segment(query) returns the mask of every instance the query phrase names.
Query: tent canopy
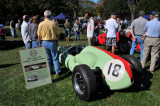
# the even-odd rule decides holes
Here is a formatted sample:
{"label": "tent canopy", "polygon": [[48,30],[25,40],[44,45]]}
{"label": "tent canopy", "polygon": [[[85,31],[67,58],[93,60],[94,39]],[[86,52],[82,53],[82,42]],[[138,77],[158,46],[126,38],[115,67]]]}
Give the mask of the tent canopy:
{"label": "tent canopy", "polygon": [[64,20],[68,18],[71,18],[71,16],[66,15],[62,13],[61,13],[57,16],[53,17],[53,19],[60,20]]}

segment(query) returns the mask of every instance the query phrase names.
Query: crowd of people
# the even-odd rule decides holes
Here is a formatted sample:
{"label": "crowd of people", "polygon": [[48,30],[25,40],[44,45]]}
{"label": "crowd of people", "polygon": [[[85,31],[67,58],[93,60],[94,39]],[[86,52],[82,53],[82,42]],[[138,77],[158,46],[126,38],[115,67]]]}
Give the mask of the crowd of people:
{"label": "crowd of people", "polygon": [[[142,65],[142,68],[145,68],[145,64],[150,53],[151,55],[151,60],[150,71],[152,74],[155,70],[155,66],[160,54],[160,21],[158,20],[159,16],[159,12],[155,12],[154,14],[150,14],[150,20],[145,19],[144,16],[145,16],[145,12],[144,11],[140,11],[139,13],[139,17],[132,22],[131,25],[132,43],[130,51],[130,55],[134,55],[135,48],[136,48],[139,42],[140,46],[140,61]],[[106,51],[110,45],[111,48],[112,46],[112,53],[115,53],[115,49],[117,44],[117,32],[120,28],[122,23],[120,22],[119,18],[117,18],[115,13],[111,13],[111,18],[107,20],[104,27],[105,27],[106,31]],[[96,33],[94,23],[95,21],[93,17],[90,17],[88,14],[89,21],[88,19],[87,32],[88,44],[91,45],[93,44],[91,43],[96,36],[95,31]],[[127,18],[126,18],[123,23],[127,28],[128,24]]]}
{"label": "crowd of people", "polygon": [[[155,66],[160,54],[160,21],[158,20],[159,14],[159,12],[155,12],[155,13],[150,15],[150,19],[149,21],[144,18],[145,14],[145,12],[144,11],[140,11],[139,14],[139,18],[135,19],[131,24],[131,25],[132,43],[130,53],[130,55],[134,55],[135,48],[136,48],[139,42],[140,46],[140,59],[142,66],[142,68],[145,68],[145,65],[148,57],[151,52],[151,58],[150,71],[152,74],[155,70]],[[105,28],[107,29],[106,36],[106,51],[108,47],[108,46],[112,46],[112,53],[114,53],[117,41],[116,36],[116,32],[118,28],[118,22],[116,22],[116,14],[112,14],[110,19],[108,19],[106,23],[106,27]]]}
{"label": "crowd of people", "polygon": [[[59,38],[58,29],[59,29],[57,21],[55,19],[54,21],[50,20],[51,15],[51,11],[47,10],[44,13],[45,20],[41,22],[40,16],[38,15],[32,16],[34,17],[30,19],[28,15],[24,15],[23,18],[23,22],[21,26],[17,26],[20,31],[20,35],[22,36],[26,49],[34,48],[42,46],[46,48],[47,57],[49,65],[50,72],[53,73],[53,69],[51,67],[51,61],[53,61],[54,66],[56,74],[57,77],[61,71],[60,64],[58,58],[58,54],[57,50]],[[130,55],[134,55],[134,51],[138,43],[140,44],[140,60],[142,64],[142,67],[145,68],[145,64],[147,60],[147,58],[150,52],[151,52],[151,59],[150,72],[153,73],[155,68],[156,62],[159,56],[160,50],[160,22],[158,19],[159,14],[156,11],[155,13],[150,15],[150,19],[149,21],[144,18],[145,14],[145,12],[140,10],[139,14],[139,18],[135,19],[131,24],[132,42],[131,50],[130,51]],[[107,20],[104,26],[104,29],[106,29],[106,51],[110,45],[112,48],[112,53],[115,53],[115,49],[117,44],[117,36],[116,32],[120,29],[121,23],[119,18],[117,18],[115,13],[111,13],[111,18]],[[97,36],[99,35],[99,27],[98,22],[96,17],[91,17],[90,13],[86,13],[84,21],[87,23],[86,29],[87,31],[88,45],[90,46],[94,45],[91,43],[95,40],[97,40]],[[75,19],[75,24],[74,22],[73,28],[75,35],[75,41],[80,41],[80,32],[83,27],[86,25],[82,25],[81,20],[77,19]],[[69,46],[69,41],[71,34],[71,30],[72,26],[68,19],[67,18],[64,24],[65,33],[66,37],[66,46]],[[14,24],[14,21],[11,21],[10,25],[12,32],[14,38],[16,35]],[[127,26],[128,26],[128,22],[126,18],[123,23]]]}
{"label": "crowd of people", "polygon": [[[75,36],[75,41],[80,41],[80,34],[84,32],[84,30],[87,30],[87,34],[88,42],[90,46],[92,45],[92,41],[94,40],[97,41],[97,36],[99,35],[99,31],[100,27],[99,27],[98,23],[100,23],[100,20],[97,20],[96,15],[95,17],[91,17],[89,13],[87,13],[86,12],[85,17],[84,19],[77,19],[79,18],[75,19],[75,21],[73,27],[74,32]],[[72,26],[68,19],[66,19],[66,22],[64,24],[66,39],[66,43],[68,47],[69,45],[69,40],[71,33]]]}
{"label": "crowd of people", "polygon": [[34,48],[43,46],[44,47],[46,48],[47,57],[49,65],[49,69],[52,75],[53,71],[53,69],[51,67],[51,61],[53,61],[54,66],[56,74],[56,76],[58,76],[61,70],[59,61],[57,49],[58,45],[58,30],[55,22],[51,21],[50,19],[51,15],[51,11],[47,10],[44,13],[45,20],[40,23],[40,17],[39,15],[33,16],[33,19],[29,19],[28,15],[24,15],[23,18],[23,22],[21,26],[21,31],[23,42],[25,43],[26,49]]}
{"label": "crowd of people", "polygon": [[134,55],[134,51],[139,42],[140,46],[140,60],[142,64],[142,68],[145,68],[145,65],[148,57],[151,52],[151,58],[150,71],[152,74],[155,70],[155,66],[160,54],[160,21],[158,20],[159,14],[159,12],[155,12],[155,13],[150,15],[150,19],[149,21],[144,18],[145,14],[145,12],[144,11],[140,11],[139,14],[139,18],[138,18],[134,20],[133,21],[131,25],[132,40],[132,44],[130,52],[130,55]]}

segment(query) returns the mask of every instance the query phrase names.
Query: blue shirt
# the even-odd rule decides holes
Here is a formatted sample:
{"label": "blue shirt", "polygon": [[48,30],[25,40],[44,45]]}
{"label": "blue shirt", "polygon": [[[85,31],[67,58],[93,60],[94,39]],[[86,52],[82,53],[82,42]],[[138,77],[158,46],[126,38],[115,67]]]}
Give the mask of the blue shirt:
{"label": "blue shirt", "polygon": [[153,20],[149,21],[145,24],[144,30],[147,31],[146,34],[146,36],[151,37],[160,37],[160,20],[159,22],[158,18],[154,18]]}

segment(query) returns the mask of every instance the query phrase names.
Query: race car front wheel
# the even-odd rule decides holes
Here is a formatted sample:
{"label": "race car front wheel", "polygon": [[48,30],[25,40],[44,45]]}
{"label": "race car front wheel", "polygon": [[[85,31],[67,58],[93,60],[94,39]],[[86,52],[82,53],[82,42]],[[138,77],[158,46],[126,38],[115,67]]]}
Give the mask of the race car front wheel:
{"label": "race car front wheel", "polygon": [[132,55],[125,55],[121,58],[123,58],[129,62],[132,68],[132,70],[134,77],[140,77],[138,76],[142,75],[143,71],[142,66],[140,62],[137,58]]}
{"label": "race car front wheel", "polygon": [[95,77],[91,69],[86,65],[79,65],[75,67],[72,74],[72,83],[74,90],[76,94],[80,99],[84,101],[88,101],[91,100],[96,90],[96,88],[97,86]]}

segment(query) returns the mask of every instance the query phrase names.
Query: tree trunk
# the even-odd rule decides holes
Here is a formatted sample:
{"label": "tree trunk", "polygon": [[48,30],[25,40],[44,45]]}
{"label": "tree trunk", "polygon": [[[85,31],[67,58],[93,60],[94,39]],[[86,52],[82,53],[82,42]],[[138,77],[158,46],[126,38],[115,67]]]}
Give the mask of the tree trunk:
{"label": "tree trunk", "polygon": [[77,16],[77,12],[75,10],[74,13],[74,22]]}
{"label": "tree trunk", "polygon": [[133,8],[132,5],[129,3],[127,3],[129,7],[131,14],[131,21],[135,20],[134,19],[135,13],[136,5],[133,4]]}
{"label": "tree trunk", "polygon": [[77,14],[75,6],[74,0],[71,1],[72,8],[74,15],[74,22],[77,16]]}

